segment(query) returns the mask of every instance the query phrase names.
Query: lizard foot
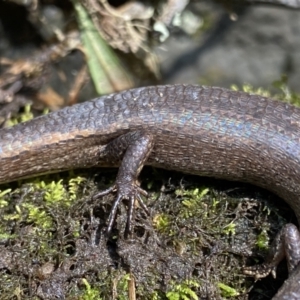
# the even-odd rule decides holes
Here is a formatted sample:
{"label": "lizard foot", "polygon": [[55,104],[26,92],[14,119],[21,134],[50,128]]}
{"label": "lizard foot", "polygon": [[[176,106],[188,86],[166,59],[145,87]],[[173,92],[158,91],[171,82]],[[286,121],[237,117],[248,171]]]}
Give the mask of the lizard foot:
{"label": "lizard foot", "polygon": [[300,234],[296,226],[292,224],[286,224],[280,231],[276,236],[269,250],[269,253],[265,261],[262,265],[247,267],[244,268],[244,274],[255,277],[255,281],[266,276],[271,273],[274,278],[276,278],[276,270],[277,266],[284,257],[286,257],[288,268],[290,274],[298,265],[300,261]]}
{"label": "lizard foot", "polygon": [[128,215],[127,220],[126,231],[131,232],[132,230],[132,222],[134,210],[134,206],[136,199],[139,204],[146,213],[150,215],[149,211],[147,207],[143,201],[141,195],[147,197],[148,197],[148,193],[144,190],[139,187],[139,186],[131,184],[119,186],[120,185],[116,184],[111,187],[105,190],[100,192],[93,196],[93,199],[96,199],[108,194],[113,193],[117,193],[116,198],[112,206],[110,214],[108,220],[107,231],[106,231],[108,235],[111,232],[116,215],[118,206],[122,200],[129,200],[128,209]]}
{"label": "lizard foot", "polygon": [[254,277],[255,281],[256,281],[267,276],[271,273],[274,279],[275,277],[276,279],[276,266],[272,266],[267,264],[260,264],[262,265],[257,265],[243,268],[243,273],[252,277]]}

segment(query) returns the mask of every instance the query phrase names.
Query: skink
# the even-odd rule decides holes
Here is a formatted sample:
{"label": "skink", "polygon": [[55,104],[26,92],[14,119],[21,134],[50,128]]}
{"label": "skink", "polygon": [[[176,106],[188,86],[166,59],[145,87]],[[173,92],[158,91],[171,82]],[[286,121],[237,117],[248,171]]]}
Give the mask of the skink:
{"label": "skink", "polygon": [[30,176],[69,169],[96,166],[120,166],[115,185],[99,195],[115,191],[117,195],[108,223],[108,232],[112,227],[119,202],[123,199],[129,199],[129,230],[135,200],[139,201],[146,210],[140,195],[146,193],[139,187],[138,176],[143,166],[147,165],[201,175],[247,182],[266,188],[283,198],[292,208],[300,222],[300,109],[290,105],[264,97],[215,87],[207,87],[192,85],[170,85],[139,88],[101,97],[91,101],[69,107],[12,127],[0,129],[0,183],[7,182]]}

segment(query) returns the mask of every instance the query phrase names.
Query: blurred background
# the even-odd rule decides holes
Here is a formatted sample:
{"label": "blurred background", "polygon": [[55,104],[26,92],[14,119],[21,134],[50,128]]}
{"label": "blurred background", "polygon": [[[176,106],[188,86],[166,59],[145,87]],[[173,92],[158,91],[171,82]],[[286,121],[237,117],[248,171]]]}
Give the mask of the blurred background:
{"label": "blurred background", "polygon": [[255,1],[203,1],[173,0],[163,1],[87,0],[83,1],[51,0],[13,0],[0,2],[0,104],[5,104],[0,113],[2,122],[21,106],[30,101],[37,110],[47,107],[53,110],[104,94],[139,86],[172,83],[191,83],[227,87],[249,84],[255,88],[261,87],[272,89],[275,82],[283,83],[293,91],[299,92],[300,66],[300,20],[299,1],[295,0],[284,1],[289,7],[280,5],[280,1],[266,1],[262,3]]}

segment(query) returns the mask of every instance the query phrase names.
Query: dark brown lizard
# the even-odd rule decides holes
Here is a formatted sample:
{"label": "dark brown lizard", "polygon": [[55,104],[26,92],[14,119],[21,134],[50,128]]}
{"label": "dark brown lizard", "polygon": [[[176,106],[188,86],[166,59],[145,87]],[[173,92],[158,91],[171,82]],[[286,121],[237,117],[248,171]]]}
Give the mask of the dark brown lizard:
{"label": "dark brown lizard", "polygon": [[290,105],[264,97],[215,87],[202,87],[194,85],[170,85],[139,88],[101,97],[91,101],[69,107],[12,127],[0,129],[0,183],[7,182],[44,173],[55,172],[73,168],[97,166],[120,166],[115,185],[100,195],[115,191],[117,195],[108,222],[108,231],[111,230],[119,202],[123,199],[129,199],[128,218],[128,230],[130,228],[135,199],[146,209],[140,197],[147,194],[138,186],[138,176],[143,166],[148,165],[194,174],[247,182],[266,188],[283,198],[292,208],[300,222],[300,109]]}

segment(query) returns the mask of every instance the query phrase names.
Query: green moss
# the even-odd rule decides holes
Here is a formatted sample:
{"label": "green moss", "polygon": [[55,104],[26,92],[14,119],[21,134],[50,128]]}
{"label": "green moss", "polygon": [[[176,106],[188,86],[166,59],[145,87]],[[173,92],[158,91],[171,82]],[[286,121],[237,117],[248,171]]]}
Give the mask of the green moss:
{"label": "green moss", "polygon": [[234,235],[236,231],[235,232],[236,226],[234,223],[235,222],[230,222],[229,224],[225,226],[223,230],[224,234],[229,235]]}
{"label": "green moss", "polygon": [[8,194],[13,190],[11,189],[7,189],[3,191],[0,190],[0,208],[2,208],[7,207],[9,203],[8,202],[4,197],[4,196]]}
{"label": "green moss", "polygon": [[258,235],[256,244],[259,249],[267,249],[269,248],[269,244],[270,240],[269,236],[266,230],[262,230],[259,235]]}
{"label": "green moss", "polygon": [[193,216],[199,212],[199,210],[203,211],[204,208],[205,210],[205,205],[203,201],[202,201],[204,196],[205,196],[209,193],[209,189],[205,187],[201,187],[203,188],[197,188],[190,190],[176,190],[176,195],[182,197],[182,208],[180,214],[180,216],[184,218],[188,218]]}
{"label": "green moss", "polygon": [[0,240],[4,240],[13,239],[17,237],[18,236],[14,234],[10,234],[6,232],[5,227],[4,229],[1,225],[0,230]]}
{"label": "green moss", "polygon": [[187,280],[180,284],[174,284],[174,282],[171,286],[172,291],[167,292],[166,296],[168,300],[189,300],[189,299],[193,300],[197,300],[199,299],[193,288],[198,288],[200,284],[195,281],[191,280]]}
{"label": "green moss", "polygon": [[45,183],[45,181],[36,181],[34,184],[34,189],[44,191],[44,198],[45,202],[51,205],[57,205],[55,204],[62,205],[68,207],[77,199],[78,191],[79,186],[86,180],[78,175],[78,177],[69,179],[68,183],[66,188],[62,180],[56,181],[58,182],[53,181],[49,183]]}
{"label": "green moss", "polygon": [[156,229],[161,232],[167,232],[169,230],[170,220],[169,216],[166,214],[162,213],[160,214],[156,214],[153,219],[153,224]]}
{"label": "green moss", "polygon": [[[96,230],[99,225],[97,220],[105,220],[108,216],[98,216],[93,207],[104,207],[109,212],[103,199],[96,201],[90,201],[93,191],[91,187],[86,198],[82,198],[83,192],[82,187],[89,183],[82,177],[67,178],[54,181],[55,175],[46,180],[36,179],[12,191],[6,190],[1,193],[1,199],[4,204],[0,209],[7,221],[6,225],[2,224],[0,228],[0,237],[14,239],[14,243],[18,243],[18,239],[22,236],[24,251],[29,256],[24,260],[30,267],[32,257],[41,262],[55,261],[59,258],[58,266],[66,264],[70,254],[76,248],[76,255],[72,258],[76,272],[82,269],[89,272],[79,280],[84,284],[78,287],[71,280],[68,296],[75,295],[79,299],[96,299],[100,297],[105,300],[111,295],[112,288],[116,287],[118,299],[128,299],[128,291],[129,273],[118,263],[120,267],[114,272],[107,274],[108,266],[101,268],[93,269],[93,264],[85,266],[85,261],[91,256],[97,255],[97,246],[93,246],[93,242],[87,241],[86,248],[78,245],[79,241],[85,240]],[[141,244],[142,248],[136,253],[137,257],[132,267],[144,260],[149,255],[141,250],[146,246],[153,256],[157,252],[162,262],[170,255],[172,261],[183,260],[184,267],[194,261],[203,261],[199,256],[203,249],[210,250],[215,241],[230,242],[229,233],[241,234],[239,220],[235,221],[233,229],[230,221],[239,202],[230,202],[214,192],[213,188],[207,186],[198,188],[199,184],[193,185],[189,189],[177,188],[174,193],[164,194],[162,198],[155,202],[154,210],[157,214],[154,218],[155,232],[159,235],[157,239],[165,242],[161,253],[159,248],[151,248],[151,244]],[[194,275],[189,278],[190,282],[182,276],[174,284],[173,270],[169,275],[164,275],[170,263],[160,268],[153,267],[151,260],[147,267],[133,273],[136,278],[138,299],[192,299],[202,293],[201,285],[207,285],[206,281]],[[245,290],[242,282],[240,266],[231,269],[229,277],[226,268],[235,264],[227,254],[221,251],[217,256],[217,260],[221,267],[214,267],[214,282],[221,282],[225,285],[231,286],[238,291]],[[27,231],[16,232],[19,236],[5,231],[12,222],[16,227]],[[161,289],[158,283],[165,277],[169,279],[164,282],[165,289]],[[78,257],[78,251],[87,251],[82,257]],[[155,191],[152,195],[157,195],[157,186],[153,184]],[[210,257],[208,263],[215,264]],[[196,282],[199,287],[194,286],[191,282]],[[10,203],[10,198],[18,200]],[[26,282],[22,282],[22,287],[26,286]],[[4,286],[11,286],[7,281]],[[153,261],[160,260],[154,256]],[[148,184],[144,177],[143,182]],[[179,271],[183,268],[178,265]],[[118,234],[115,240],[119,240]],[[86,280],[85,284],[82,279]]]}
{"label": "green moss", "polygon": [[239,294],[239,292],[235,289],[227,285],[222,283],[218,283],[218,287],[220,288],[222,297],[227,298],[237,297]]}
{"label": "green moss", "polygon": [[24,112],[19,114],[17,117],[14,117],[8,120],[6,124],[7,127],[10,127],[22,122],[24,122],[33,119],[34,116],[32,112],[31,111],[31,105],[27,104],[29,105],[25,105],[24,110]]}
{"label": "green moss", "polygon": [[237,91],[242,90],[242,91],[247,93],[260,95],[266,97],[271,97],[271,95],[270,90],[259,87],[260,88],[255,88],[251,85],[249,84],[245,84],[240,87],[236,85],[231,85],[231,89],[235,91]]}
{"label": "green moss", "polygon": [[32,204],[28,203],[25,203],[21,206],[25,209],[25,214],[27,214],[27,222],[34,225],[39,227],[39,230],[43,229],[47,230],[52,228],[53,226],[52,218],[47,213],[43,208],[40,208]]}
{"label": "green moss", "polygon": [[274,81],[272,85],[282,93],[280,94],[278,98],[282,100],[295,105],[300,106],[300,94],[292,92],[288,85],[288,78],[286,75],[282,75],[282,77],[278,80]]}
{"label": "green moss", "polygon": [[85,291],[83,295],[79,298],[82,300],[99,300],[103,299],[98,295],[100,295],[100,291],[96,289],[91,288],[90,284],[88,282],[84,277],[82,280],[82,281],[85,287]]}
{"label": "green moss", "polygon": [[120,277],[118,278],[117,276],[116,280],[116,284],[117,290],[116,288],[117,296],[118,300],[126,300],[128,299],[129,283],[131,279],[131,275],[129,273],[125,273],[127,274],[124,274]]}
{"label": "green moss", "polygon": [[300,106],[300,94],[292,92],[288,85],[288,77],[284,75],[283,74],[281,78],[280,79],[273,82],[272,85],[275,90],[272,94],[269,89],[261,88],[262,87],[256,88],[249,84],[244,84],[241,88],[236,85],[232,85],[231,88],[233,90],[241,90],[248,93],[261,95],[262,96],[268,97],[290,103],[297,106]]}

